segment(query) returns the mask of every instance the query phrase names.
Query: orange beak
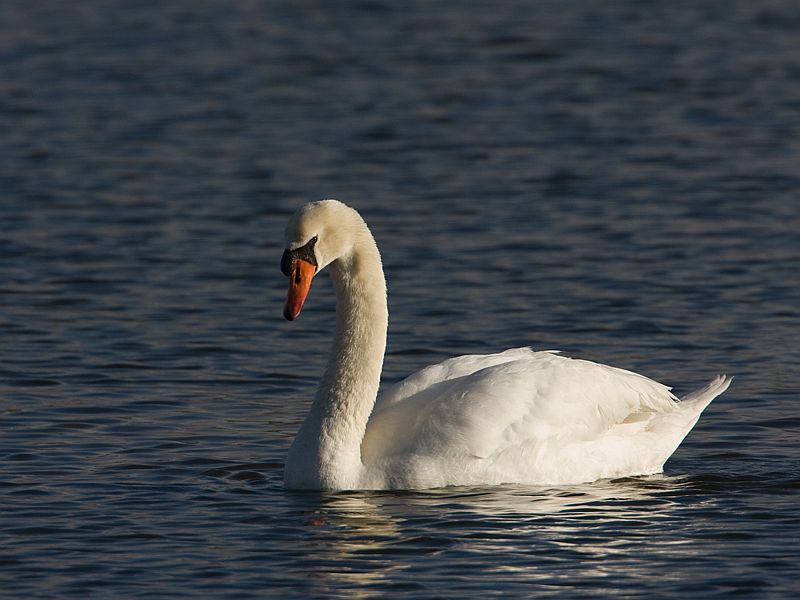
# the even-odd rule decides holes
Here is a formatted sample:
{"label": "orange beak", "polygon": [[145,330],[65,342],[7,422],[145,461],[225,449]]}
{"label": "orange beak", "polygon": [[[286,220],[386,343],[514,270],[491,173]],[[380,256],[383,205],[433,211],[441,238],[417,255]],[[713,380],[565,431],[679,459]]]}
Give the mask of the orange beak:
{"label": "orange beak", "polygon": [[305,260],[296,258],[293,262],[290,278],[288,295],[283,314],[286,319],[290,321],[294,320],[300,313],[310,288],[311,283],[316,271],[316,266]]}

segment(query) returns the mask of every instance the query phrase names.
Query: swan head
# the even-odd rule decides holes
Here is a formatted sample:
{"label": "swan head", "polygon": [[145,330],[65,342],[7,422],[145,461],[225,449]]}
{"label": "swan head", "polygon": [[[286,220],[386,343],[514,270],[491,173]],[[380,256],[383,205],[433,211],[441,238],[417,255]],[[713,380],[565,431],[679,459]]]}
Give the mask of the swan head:
{"label": "swan head", "polygon": [[306,204],[291,217],[285,229],[285,242],[286,246],[281,263],[281,270],[289,279],[289,291],[283,314],[287,320],[294,320],[301,311],[309,290],[313,277],[324,268],[336,260],[346,257],[352,252],[353,245],[359,231],[366,226],[357,211],[337,200],[329,199]]}

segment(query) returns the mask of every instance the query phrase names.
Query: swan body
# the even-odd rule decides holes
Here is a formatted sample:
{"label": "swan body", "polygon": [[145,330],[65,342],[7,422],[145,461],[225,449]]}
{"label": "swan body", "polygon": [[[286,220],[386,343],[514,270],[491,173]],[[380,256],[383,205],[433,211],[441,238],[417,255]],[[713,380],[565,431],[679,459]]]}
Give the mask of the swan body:
{"label": "swan body", "polygon": [[587,361],[562,357],[556,352],[518,348],[495,354],[461,356],[427,367],[378,394],[388,323],[385,280],[376,243],[357,211],[334,199],[306,204],[288,221],[282,269],[291,279],[284,315],[292,321],[299,314],[314,275],[329,265],[337,300],[336,330],[330,359],[309,411],[289,451],[284,470],[285,486],[291,489],[419,489],[449,486],[510,483],[565,485],[601,479],[657,473],[697,421],[704,408],[730,385],[731,377],[721,376],[679,401],[666,386],[632,372]]}

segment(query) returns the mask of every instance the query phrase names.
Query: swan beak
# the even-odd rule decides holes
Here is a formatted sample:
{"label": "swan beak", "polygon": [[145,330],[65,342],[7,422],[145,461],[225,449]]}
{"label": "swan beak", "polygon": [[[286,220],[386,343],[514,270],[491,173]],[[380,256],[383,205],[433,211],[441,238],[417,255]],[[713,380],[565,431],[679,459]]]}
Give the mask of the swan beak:
{"label": "swan beak", "polygon": [[290,278],[288,296],[284,309],[283,314],[287,320],[292,321],[298,316],[301,311],[310,288],[311,283],[316,271],[316,266],[308,261],[302,259],[296,258],[293,262]]}

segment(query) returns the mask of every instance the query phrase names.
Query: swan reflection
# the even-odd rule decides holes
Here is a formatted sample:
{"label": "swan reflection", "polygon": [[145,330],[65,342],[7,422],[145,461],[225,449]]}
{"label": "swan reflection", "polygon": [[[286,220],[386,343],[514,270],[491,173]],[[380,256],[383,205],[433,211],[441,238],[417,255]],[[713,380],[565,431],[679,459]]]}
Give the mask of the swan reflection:
{"label": "swan reflection", "polygon": [[[639,572],[652,572],[653,565],[641,560],[638,554],[644,547],[652,558],[655,542],[657,554],[669,558],[691,557],[697,552],[688,539],[665,534],[665,525],[683,518],[692,481],[688,477],[652,476],[548,489],[520,486],[476,488],[452,488],[414,492],[345,492],[296,496],[304,500],[305,509],[303,526],[313,544],[299,566],[313,574],[315,585],[323,588],[348,585],[356,598],[366,594],[377,585],[396,578],[399,572],[419,567],[419,555],[431,556],[431,568],[441,571],[438,576],[468,576],[470,571],[505,573],[539,582],[558,581],[575,577],[609,577],[609,564],[614,564],[615,576],[636,577]],[[603,557],[615,556],[615,561],[604,563]],[[491,562],[481,559],[493,554]]]}

